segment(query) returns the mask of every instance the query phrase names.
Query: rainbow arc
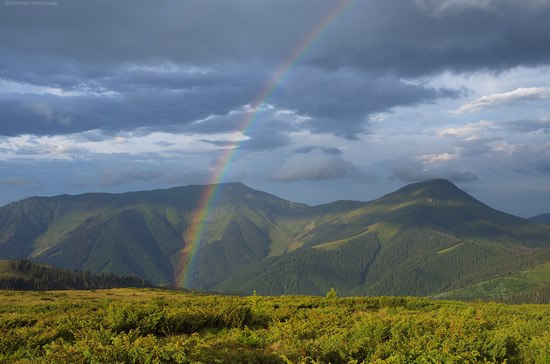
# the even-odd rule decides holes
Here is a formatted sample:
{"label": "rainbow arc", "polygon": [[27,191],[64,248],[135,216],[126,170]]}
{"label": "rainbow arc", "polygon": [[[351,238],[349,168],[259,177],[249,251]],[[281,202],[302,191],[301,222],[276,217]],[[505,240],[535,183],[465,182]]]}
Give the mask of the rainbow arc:
{"label": "rainbow arc", "polygon": [[[215,204],[219,193],[219,183],[223,181],[232,163],[238,154],[241,141],[237,141],[223,150],[218,162],[212,173],[208,184],[204,189],[192,217],[190,226],[183,235],[184,247],[176,268],[175,283],[177,287],[188,287],[190,276],[195,261],[195,257],[200,246],[211,210]],[[250,106],[239,126],[241,133],[246,134],[259,120],[260,113],[270,97],[277,88],[281,84],[289,77],[293,68],[297,65],[307,52],[315,46],[319,41],[351,7],[358,0],[339,0],[329,11],[302,39],[265,85]]]}

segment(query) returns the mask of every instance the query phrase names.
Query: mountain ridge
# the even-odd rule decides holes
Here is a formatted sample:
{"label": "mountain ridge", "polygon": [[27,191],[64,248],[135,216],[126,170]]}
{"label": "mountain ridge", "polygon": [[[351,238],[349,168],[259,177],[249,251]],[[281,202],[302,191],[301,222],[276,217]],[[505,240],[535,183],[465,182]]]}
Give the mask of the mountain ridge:
{"label": "mountain ridge", "polygon": [[[334,286],[343,294],[398,294],[427,295],[462,289],[466,286],[545,263],[550,255],[550,227],[492,209],[446,180],[435,179],[406,186],[372,201],[340,201],[314,206],[288,201],[237,182],[219,184],[187,284],[191,287],[210,290],[250,292],[254,289],[263,294],[322,294]],[[121,194],[90,193],[72,196],[34,197],[0,207],[0,260],[29,258],[64,268],[136,276],[164,285],[173,284],[175,268],[186,244],[185,235],[201,196],[209,186],[193,185],[160,190],[129,192]]]}
{"label": "mountain ridge", "polygon": [[537,222],[539,223],[550,224],[550,213],[545,213],[543,214],[539,214],[528,219],[531,221]]}

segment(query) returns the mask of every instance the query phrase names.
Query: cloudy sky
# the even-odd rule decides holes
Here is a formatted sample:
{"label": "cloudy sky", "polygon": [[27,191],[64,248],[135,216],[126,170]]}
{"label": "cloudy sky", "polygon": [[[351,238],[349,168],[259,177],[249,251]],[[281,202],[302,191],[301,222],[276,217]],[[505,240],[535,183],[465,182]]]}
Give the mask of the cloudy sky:
{"label": "cloudy sky", "polygon": [[208,183],[215,174],[227,148],[239,148],[221,181],[241,181],[251,187],[295,201],[317,205],[339,199],[370,200],[410,183],[437,177],[447,178],[482,201],[501,210],[526,217],[550,211],[550,0],[231,0],[82,1],[60,0],[51,2],[1,1],[0,11],[0,205],[29,196],[98,191],[116,192]]}

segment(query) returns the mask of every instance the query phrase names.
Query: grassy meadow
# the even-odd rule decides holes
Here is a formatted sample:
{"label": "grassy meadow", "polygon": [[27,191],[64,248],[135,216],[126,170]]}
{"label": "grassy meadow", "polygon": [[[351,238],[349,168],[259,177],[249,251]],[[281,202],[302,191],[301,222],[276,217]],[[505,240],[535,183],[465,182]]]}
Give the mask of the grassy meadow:
{"label": "grassy meadow", "polygon": [[412,363],[505,363],[550,363],[550,305],[510,305],[476,302],[439,301],[416,297],[368,297],[340,298],[330,293],[325,297],[299,296],[221,296],[143,288],[139,289],[125,289],[39,292],[33,291],[0,291],[0,362],[31,363],[116,363]]}

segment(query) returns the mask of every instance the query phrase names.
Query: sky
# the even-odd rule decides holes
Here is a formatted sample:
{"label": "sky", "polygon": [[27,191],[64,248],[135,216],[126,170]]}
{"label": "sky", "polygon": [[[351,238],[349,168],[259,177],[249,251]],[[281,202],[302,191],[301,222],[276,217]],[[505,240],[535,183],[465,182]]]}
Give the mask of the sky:
{"label": "sky", "polygon": [[[550,0],[180,0],[9,1],[0,4],[0,206],[26,197],[93,192],[122,192],[209,183],[215,175],[220,182],[239,182],[290,200],[315,205],[343,199],[369,201],[405,185],[433,178],[446,178],[481,201],[500,210],[527,218],[550,210]],[[218,173],[228,148],[238,148],[222,173]]]}

